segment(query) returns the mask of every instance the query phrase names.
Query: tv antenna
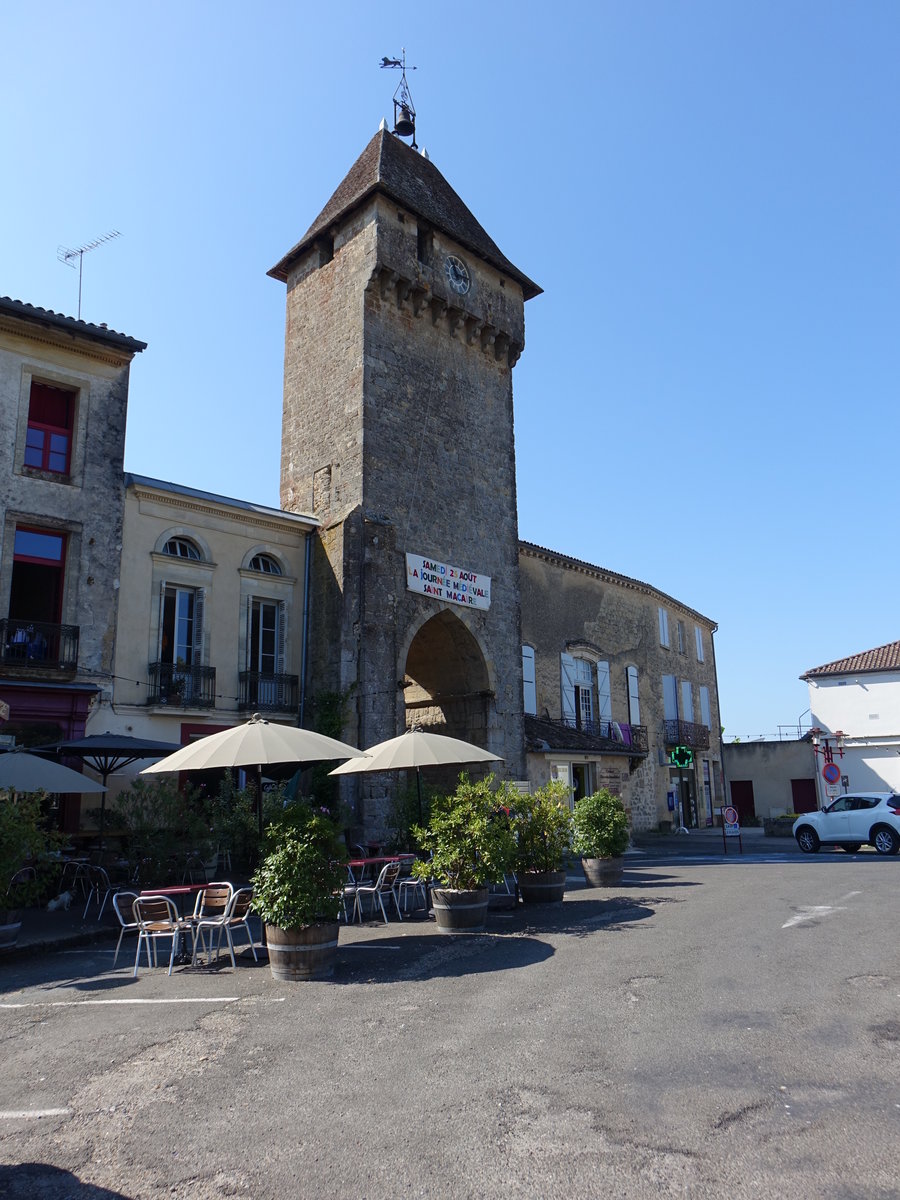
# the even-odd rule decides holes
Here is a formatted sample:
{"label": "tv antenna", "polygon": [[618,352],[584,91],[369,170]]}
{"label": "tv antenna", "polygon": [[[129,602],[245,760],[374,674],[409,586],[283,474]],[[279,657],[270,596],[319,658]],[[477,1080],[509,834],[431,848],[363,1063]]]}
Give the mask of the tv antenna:
{"label": "tv antenna", "polygon": [[[396,69],[401,69],[401,80],[393,96],[394,114],[394,133],[401,138],[412,137],[411,145],[414,150],[418,148],[415,139],[415,121],[416,115],[406,77],[406,55],[404,47],[400,59],[384,56],[379,64],[381,68]],[[417,67],[410,67],[411,71]]]}
{"label": "tv antenna", "polygon": [[78,290],[78,319],[81,320],[82,283],[83,257],[85,253],[120,236],[120,231],[113,230],[76,249],[70,249],[59,245],[57,255],[59,261],[75,270],[75,258],[78,262],[79,283]]}

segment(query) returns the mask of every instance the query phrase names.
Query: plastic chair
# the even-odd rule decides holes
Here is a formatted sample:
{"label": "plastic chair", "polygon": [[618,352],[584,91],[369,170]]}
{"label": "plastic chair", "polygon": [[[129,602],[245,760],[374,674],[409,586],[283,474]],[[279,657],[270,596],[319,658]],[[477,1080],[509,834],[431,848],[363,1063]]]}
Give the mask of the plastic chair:
{"label": "plastic chair", "polygon": [[[138,897],[137,893],[129,891],[121,891],[114,894],[112,898],[112,907],[121,926],[120,933],[114,957],[113,968],[115,968],[122,942],[126,932],[137,932],[139,928],[139,922],[135,919],[134,910],[134,902]],[[150,966],[149,951],[148,946],[148,967]]]}
{"label": "plastic chair", "polygon": [[137,896],[133,902],[133,912],[138,925],[138,941],[134,969],[134,978],[138,973],[141,945],[145,945],[149,964],[150,956],[150,946],[153,945],[153,957],[156,964],[156,942],[161,938],[171,938],[171,947],[168,973],[171,977],[176,953],[180,945],[183,935],[191,930],[190,923],[181,918],[173,901],[168,896]]}
{"label": "plastic chair", "polygon": [[371,915],[375,916],[375,907],[376,899],[380,906],[385,923],[389,922],[383,899],[387,895],[393,899],[398,918],[402,921],[402,915],[396,889],[396,884],[400,871],[401,865],[399,861],[395,860],[387,863],[383,866],[375,883],[371,884],[360,883],[356,887],[354,903],[354,920],[358,912],[361,922],[362,918],[362,909],[361,898],[365,896],[369,897],[371,901]]}
{"label": "plastic chair", "polygon": [[210,935],[207,950],[207,965],[212,961],[212,931],[218,931],[220,943],[228,912],[234,893],[232,885],[227,882],[217,882],[209,884],[197,893],[194,911],[191,921],[194,932],[194,943],[192,959],[192,965],[196,964],[198,947],[202,942],[205,946],[204,931]]}

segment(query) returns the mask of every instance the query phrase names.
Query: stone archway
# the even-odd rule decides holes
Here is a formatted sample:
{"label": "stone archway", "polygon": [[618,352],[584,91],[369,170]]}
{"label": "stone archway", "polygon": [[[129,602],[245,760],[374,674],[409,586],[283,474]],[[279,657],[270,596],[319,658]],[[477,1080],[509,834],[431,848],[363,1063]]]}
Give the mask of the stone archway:
{"label": "stone archway", "polygon": [[448,610],[443,610],[427,621],[415,635],[409,647],[403,680],[406,728],[416,725],[468,741],[487,748],[489,705],[493,697],[487,665],[479,643],[460,618]]}

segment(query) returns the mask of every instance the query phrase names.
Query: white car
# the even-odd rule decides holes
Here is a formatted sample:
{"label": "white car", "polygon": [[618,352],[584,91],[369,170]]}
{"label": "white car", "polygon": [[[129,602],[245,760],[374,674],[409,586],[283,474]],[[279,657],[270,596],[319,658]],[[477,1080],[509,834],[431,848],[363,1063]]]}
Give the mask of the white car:
{"label": "white car", "polygon": [[900,850],[900,794],[892,792],[861,792],[840,796],[823,810],[801,815],[794,823],[792,830],[800,849],[806,853],[817,853],[823,844],[838,846],[849,853],[856,852],[863,843],[869,843],[881,855],[896,855]]}

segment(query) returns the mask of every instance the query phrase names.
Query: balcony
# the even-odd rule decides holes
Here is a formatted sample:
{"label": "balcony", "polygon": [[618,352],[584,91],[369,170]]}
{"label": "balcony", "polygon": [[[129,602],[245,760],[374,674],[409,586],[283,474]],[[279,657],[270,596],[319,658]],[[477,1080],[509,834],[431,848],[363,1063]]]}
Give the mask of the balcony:
{"label": "balcony", "polygon": [[612,721],[583,721],[578,725],[574,720],[525,715],[526,740],[532,744],[543,743],[548,751],[568,751],[590,753],[605,753],[626,754],[630,757],[646,756],[648,749],[647,727]]}
{"label": "balcony", "polygon": [[239,711],[262,712],[296,712],[298,705],[299,676],[293,675],[246,671],[239,674]]}
{"label": "balcony", "polygon": [[710,732],[707,726],[678,720],[667,720],[664,722],[665,728],[665,741],[667,745],[681,745],[700,750],[708,750],[710,743]]}
{"label": "balcony", "polygon": [[58,624],[19,618],[0,619],[0,666],[8,673],[26,675],[39,672],[74,675],[77,669],[80,626]]}
{"label": "balcony", "polygon": [[149,684],[148,705],[167,706],[188,709],[211,709],[215,707],[216,669],[211,667],[155,662],[148,666]]}

